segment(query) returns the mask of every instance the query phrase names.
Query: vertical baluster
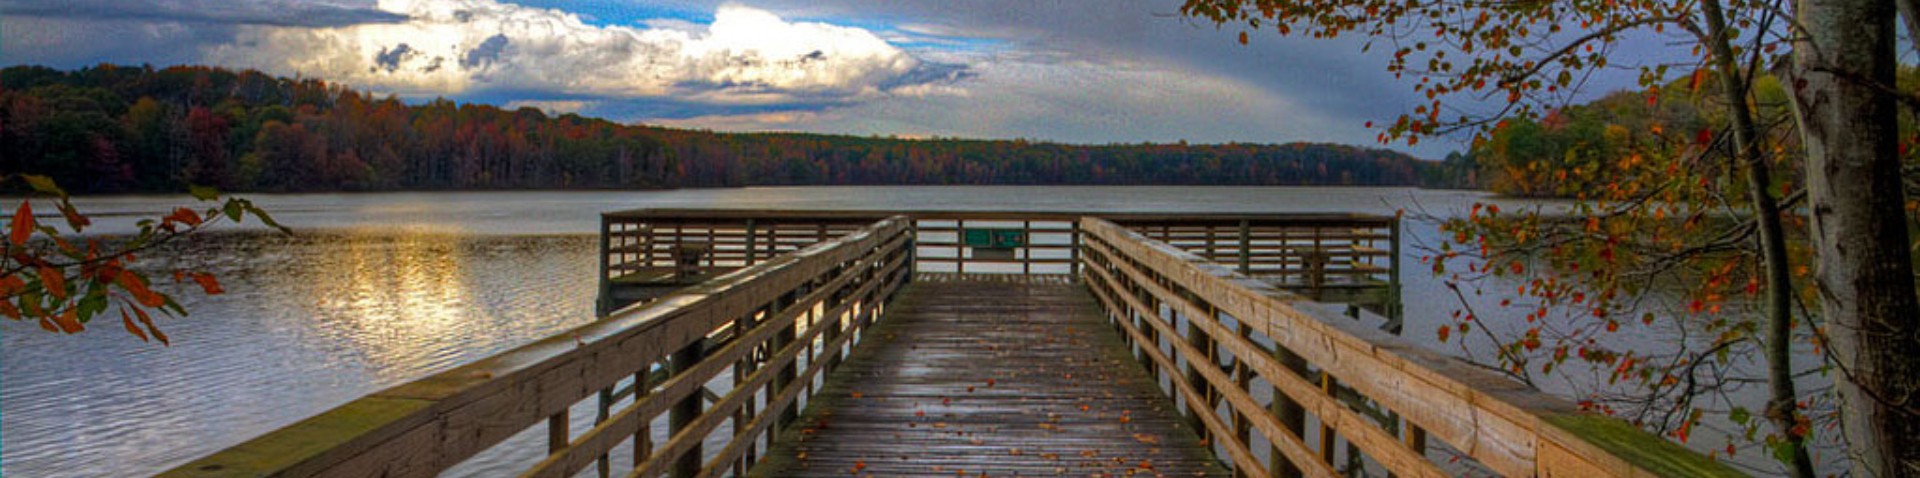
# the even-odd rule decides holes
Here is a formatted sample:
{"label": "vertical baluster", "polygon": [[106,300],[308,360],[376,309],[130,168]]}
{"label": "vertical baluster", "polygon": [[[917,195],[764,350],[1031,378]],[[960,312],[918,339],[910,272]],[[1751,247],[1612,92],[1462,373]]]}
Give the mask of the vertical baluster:
{"label": "vertical baluster", "polygon": [[[1253,375],[1251,368],[1246,365],[1246,357],[1235,354],[1233,370],[1237,388],[1251,395],[1251,382]],[[1251,427],[1245,411],[1234,408],[1234,420],[1236,435],[1240,442],[1251,447]],[[1252,344],[1251,335],[1251,329],[1243,319],[1236,317],[1236,326],[1238,339],[1243,343]]]}
{"label": "vertical baluster", "polygon": [[745,244],[744,249],[745,255],[744,266],[753,266],[757,261],[757,239],[758,234],[754,219],[748,218],[745,224]]}
{"label": "vertical baluster", "polygon": [[[600,390],[598,394],[597,409],[594,422],[596,426],[606,421],[609,417],[613,400],[613,388],[609,386]],[[611,471],[610,454],[603,453],[596,459],[599,478],[609,478]]]}
{"label": "vertical baluster", "polygon": [[548,417],[548,444],[549,454],[557,453],[565,449],[570,439],[568,425],[569,409],[563,408],[558,412]]}
{"label": "vertical baluster", "polygon": [[1031,237],[1031,221],[1022,221],[1022,246],[1019,252],[1021,255],[1023,275],[1031,275],[1031,264],[1032,259],[1031,254],[1032,250]]}
{"label": "vertical baluster", "polygon": [[1240,275],[1249,276],[1254,276],[1254,226],[1245,219],[1240,219]]}
{"label": "vertical baluster", "polygon": [[[695,391],[679,401],[669,412],[669,437],[676,436],[684,430],[701,414],[705,399],[703,395],[706,387],[700,386]],[[697,475],[702,464],[702,446],[697,442],[682,455],[668,458],[674,460],[669,476],[676,478],[690,478]],[[673,376],[677,376],[688,371],[704,357],[703,341],[697,340],[673,354],[671,360]]]}
{"label": "vertical baluster", "polygon": [[956,275],[964,275],[965,271],[965,235],[964,220],[955,220],[955,253]]}
{"label": "vertical baluster", "polygon": [[[749,353],[734,362],[732,373],[733,385],[730,393],[738,393],[748,377],[754,370],[753,363],[756,359],[753,353]],[[767,310],[763,307],[760,311],[748,314],[734,322],[734,339],[740,347],[757,347],[757,344],[749,344],[744,341],[749,331],[753,329],[758,322],[757,318]],[[752,417],[753,400],[748,400],[735,409],[731,415],[732,428],[737,434]],[[733,462],[733,472],[735,476],[744,475],[745,463],[744,457]]]}
{"label": "vertical baluster", "polygon": [[604,316],[610,313],[612,306],[612,299],[611,295],[613,274],[612,267],[614,263],[611,257],[613,253],[612,242],[614,228],[610,219],[604,216],[601,220],[599,246],[599,269],[598,294],[596,298],[596,315]]}
{"label": "vertical baluster", "polygon": [[[1203,352],[1201,357],[1186,356],[1183,373],[1185,382],[1193,386],[1202,402],[1210,404],[1212,399],[1211,385],[1199,370],[1199,361],[1207,361],[1211,367],[1211,352]],[[1185,317],[1187,327],[1185,333],[1187,342],[1194,347],[1204,351],[1210,346],[1205,334],[1193,323],[1201,318],[1189,316]],[[1189,403],[1187,407],[1187,419],[1202,440],[1207,441],[1212,438],[1210,431],[1200,417],[1200,413],[1213,413],[1213,409],[1201,410]],[[1159,301],[1155,308],[1166,305],[1177,326],[1182,316],[1178,309]],[[1168,285],[1162,282],[1162,288]]]}
{"label": "vertical baluster", "polygon": [[[1323,462],[1333,466],[1335,458],[1335,441],[1334,430],[1325,417],[1321,417],[1321,427],[1320,446]],[[1328,396],[1334,396],[1335,380],[1330,374],[1323,370],[1320,373],[1321,391]]]}
{"label": "vertical baluster", "polygon": [[[1305,418],[1304,408],[1285,394],[1277,386],[1272,390],[1273,398],[1270,405],[1270,411],[1292,434],[1293,438],[1304,442]],[[1302,475],[1302,471],[1275,446],[1270,452],[1270,471],[1275,478],[1294,478]],[[1273,356],[1285,369],[1285,373],[1300,373],[1305,367],[1305,360],[1276,344]]]}
{"label": "vertical baluster", "polygon": [[[637,469],[651,456],[651,426],[652,420],[648,419],[636,432],[633,438],[633,468]],[[634,401],[636,405],[642,400],[649,395],[652,387],[651,379],[653,364],[649,363],[641,367],[634,377]]]}
{"label": "vertical baluster", "polygon": [[1084,280],[1081,276],[1082,270],[1082,258],[1081,251],[1082,239],[1078,221],[1074,220],[1069,222],[1069,237],[1070,241],[1069,246],[1070,264],[1069,264],[1071,280]]}

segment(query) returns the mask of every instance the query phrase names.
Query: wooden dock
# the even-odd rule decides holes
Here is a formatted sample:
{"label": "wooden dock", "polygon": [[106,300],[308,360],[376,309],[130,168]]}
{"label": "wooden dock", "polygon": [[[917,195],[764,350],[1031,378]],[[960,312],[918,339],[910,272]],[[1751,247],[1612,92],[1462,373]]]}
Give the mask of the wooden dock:
{"label": "wooden dock", "polygon": [[778,439],[752,476],[1007,476],[1102,475],[1227,476],[1222,468],[1130,354],[1084,287],[1055,276],[921,274],[895,300],[887,319],[869,330],[870,338],[831,376],[794,428]]}
{"label": "wooden dock", "polygon": [[[525,478],[934,475],[1275,476],[1739,476],[1735,470],[1648,432],[1394,336],[1396,320],[1379,327],[1349,315],[1356,306],[1398,317],[1398,227],[1396,218],[1341,215],[1182,215],[927,211],[881,216],[879,212],[642,210],[602,215],[599,321],[362,398],[164,473],[171,477],[431,477],[489,450],[529,444],[510,438],[544,428],[546,456],[517,474]],[[577,413],[592,415],[591,428],[575,427]]]}

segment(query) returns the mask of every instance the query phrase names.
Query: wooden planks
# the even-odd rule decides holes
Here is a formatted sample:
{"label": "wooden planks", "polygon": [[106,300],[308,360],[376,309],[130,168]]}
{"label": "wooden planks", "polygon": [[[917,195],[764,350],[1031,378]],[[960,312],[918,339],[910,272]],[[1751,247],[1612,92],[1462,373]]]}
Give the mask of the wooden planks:
{"label": "wooden planks", "polygon": [[1171,476],[1224,476],[1225,472],[1126,351],[1084,288],[1052,277],[995,276],[976,280],[964,274],[923,275],[901,292],[885,319],[866,333],[873,336],[829,380],[793,430],[780,437],[764,463],[749,473],[757,476],[1048,475],[1130,474],[1147,473]]}
{"label": "wooden planks", "polygon": [[[1323,425],[1319,449],[1325,462],[1333,462],[1335,436],[1350,443],[1392,473],[1408,476],[1439,474],[1418,451],[1426,436],[1440,439],[1497,472],[1511,476],[1706,476],[1735,474],[1731,469],[1665,440],[1611,419],[1578,412],[1566,401],[1517,384],[1453,358],[1418,347],[1381,332],[1358,327],[1318,304],[1306,301],[1173,246],[1153,240],[1125,227],[1093,217],[1082,221],[1089,255],[1085,278],[1111,313],[1141,317],[1155,332],[1128,330],[1137,341],[1148,342],[1177,332],[1162,317],[1162,310],[1183,315],[1207,338],[1199,349],[1175,340],[1172,348],[1181,358],[1207,363],[1224,351],[1290,399],[1305,406]],[[1324,387],[1337,382],[1366,396],[1423,432],[1396,437],[1323,395],[1276,356],[1295,354],[1316,369]],[[1300,452],[1292,443],[1307,438],[1296,431],[1284,431],[1253,416],[1252,424],[1298,463]],[[1225,388],[1226,375],[1203,369],[1202,377],[1187,379],[1193,388]],[[1235,413],[1256,413],[1254,404],[1237,390],[1224,390]],[[1227,315],[1243,325],[1232,331],[1215,317]],[[1275,349],[1259,344],[1253,337],[1269,338]],[[1160,344],[1143,344],[1156,352]]]}
{"label": "wooden planks", "polygon": [[[908,226],[902,218],[880,221],[858,231],[722,275],[645,305],[626,308],[604,319],[485,359],[363,397],[326,413],[168,471],[162,476],[432,476],[515,434],[544,423],[551,427],[549,450],[555,454],[535,471],[565,476],[583,470],[620,441],[644,429],[639,424],[679,403],[695,402],[693,413],[712,412],[732,416],[733,409],[697,409],[707,381],[738,361],[785,364],[794,360],[795,347],[787,346],[779,359],[749,352],[766,342],[780,343],[781,327],[798,327],[799,311],[819,307],[831,319],[851,308],[863,308],[849,315],[866,316],[893,286],[904,281],[910,263]],[[641,398],[583,436],[571,437],[563,426],[567,409],[648,371],[671,355],[677,363],[688,349],[697,350],[714,345],[711,361],[681,363],[662,383],[648,385]],[[676,476],[697,473],[702,454],[697,446],[686,447],[678,434],[669,445],[685,454],[655,453],[657,461],[693,464],[676,468]],[[839,333],[846,326],[813,324],[814,314],[804,314],[810,333]],[[758,316],[781,320],[772,326],[744,327]],[[766,376],[746,385],[757,388],[775,380]],[[715,342],[716,337],[732,337],[731,342]]]}

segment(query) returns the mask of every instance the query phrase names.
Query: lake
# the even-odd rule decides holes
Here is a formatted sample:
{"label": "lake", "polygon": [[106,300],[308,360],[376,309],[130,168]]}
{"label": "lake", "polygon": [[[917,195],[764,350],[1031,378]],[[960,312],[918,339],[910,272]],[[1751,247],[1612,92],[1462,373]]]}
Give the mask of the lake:
{"label": "lake", "polygon": [[[9,476],[116,476],[152,474],[316,414],[365,394],[447,369],[592,321],[600,211],[648,207],[711,208],[1068,210],[1152,212],[1351,212],[1391,214],[1404,207],[1440,215],[1463,214],[1474,202],[1491,200],[1484,193],[1391,188],[1183,187],[797,187],[623,192],[520,192],[249,195],[298,234],[283,237],[254,227],[226,228],[142,259],[148,266],[197,265],[217,273],[228,293],[210,298],[178,288],[191,317],[158,322],[174,341],[171,348],[139,342],[108,320],[75,337],[44,333],[31,323],[0,321],[0,472]],[[1432,332],[1457,308],[1453,294],[1420,266],[1416,242],[1438,243],[1435,224],[1410,222],[1404,227],[1403,268],[1407,339],[1452,354],[1458,346],[1439,343]],[[81,210],[96,215],[102,234],[129,230],[133,219],[192,201],[187,197],[133,197],[77,198]],[[493,477],[544,451],[534,445],[487,453],[448,474]],[[538,429],[515,439],[539,444]]]}

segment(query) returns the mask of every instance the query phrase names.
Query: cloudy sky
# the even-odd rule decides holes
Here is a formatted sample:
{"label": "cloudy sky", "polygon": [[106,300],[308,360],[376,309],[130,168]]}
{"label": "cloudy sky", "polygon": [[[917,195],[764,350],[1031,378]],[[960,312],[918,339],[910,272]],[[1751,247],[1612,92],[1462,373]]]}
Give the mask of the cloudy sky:
{"label": "cloudy sky", "polygon": [[[42,64],[66,69],[100,63],[207,64],[321,78],[417,101],[434,97],[572,112],[621,121],[734,131],[803,131],[868,135],[1022,138],[1079,143],[1167,141],[1273,143],[1305,140],[1375,145],[1366,121],[1394,118],[1416,104],[1409,84],[1393,80],[1379,54],[1362,54],[1358,40],[1327,41],[1257,35],[1244,47],[1232,31],[1177,16],[1179,0],[1092,2],[975,1],[949,2],[746,0],[253,0],[0,0],[0,64]],[[1430,141],[1402,150],[1430,159],[1462,147],[1458,142]]]}

